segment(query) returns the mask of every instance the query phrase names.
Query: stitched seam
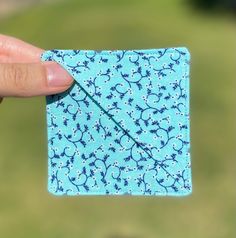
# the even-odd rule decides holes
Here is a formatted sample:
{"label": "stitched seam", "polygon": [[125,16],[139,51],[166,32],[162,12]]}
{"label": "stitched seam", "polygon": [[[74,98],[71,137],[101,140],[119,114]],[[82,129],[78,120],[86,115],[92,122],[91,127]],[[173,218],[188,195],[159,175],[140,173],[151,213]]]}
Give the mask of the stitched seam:
{"label": "stitched seam", "polygon": [[[137,53],[141,53],[145,52],[145,55],[149,55],[154,56],[158,55],[158,52],[166,50],[167,52],[164,54],[171,54],[176,52],[176,50],[182,50],[185,48],[183,47],[175,47],[174,49],[170,48],[151,49],[150,50],[148,49],[126,50],[78,50],[77,49],[76,54],[82,55],[89,54],[94,55],[94,53],[101,55],[111,55],[122,54],[124,51],[126,56],[129,55],[137,55]],[[53,50],[64,51],[75,51],[72,49],[64,50],[60,49],[55,49]]]}
{"label": "stitched seam", "polygon": [[[189,129],[185,131],[185,137],[189,142],[189,144],[188,149],[190,150],[191,145],[190,142],[190,86],[189,88],[190,84],[190,59],[188,63],[187,61],[187,55],[185,58],[186,63],[185,67],[185,71],[184,71],[186,75],[185,78],[185,89],[187,90],[188,94],[188,98],[186,102],[185,114],[189,116],[188,117],[186,115],[185,119],[185,122],[188,126]],[[188,161],[191,165],[190,152],[190,151],[187,151],[187,153],[185,157],[186,163],[188,163]],[[191,180],[190,169],[188,168],[184,171],[186,171],[186,179]],[[191,186],[191,181],[189,182],[190,186]],[[189,117],[189,120],[188,118]]]}

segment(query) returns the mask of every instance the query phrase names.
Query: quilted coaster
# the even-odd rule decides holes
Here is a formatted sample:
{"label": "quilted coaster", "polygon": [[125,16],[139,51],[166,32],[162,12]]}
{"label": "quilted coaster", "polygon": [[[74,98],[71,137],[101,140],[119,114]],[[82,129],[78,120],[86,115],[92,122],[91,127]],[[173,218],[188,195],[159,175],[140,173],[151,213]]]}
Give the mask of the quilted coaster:
{"label": "quilted coaster", "polygon": [[190,147],[189,94],[189,73],[190,55],[187,49],[183,47],[172,48],[133,50],[63,50],[57,49],[46,51],[41,56],[41,61],[55,61],[68,71],[73,77],[75,81],[72,87],[65,92],[46,97],[48,149],[48,191],[56,195],[162,195],[180,196],[190,194],[192,190],[191,174]]}

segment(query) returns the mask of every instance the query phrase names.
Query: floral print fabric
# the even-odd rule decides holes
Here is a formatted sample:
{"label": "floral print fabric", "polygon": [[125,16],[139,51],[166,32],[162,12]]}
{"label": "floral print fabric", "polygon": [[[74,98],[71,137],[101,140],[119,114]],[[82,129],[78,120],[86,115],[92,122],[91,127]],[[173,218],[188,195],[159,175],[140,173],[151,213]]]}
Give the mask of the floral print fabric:
{"label": "floral print fabric", "polygon": [[190,194],[192,190],[191,178],[190,155],[189,91],[189,67],[190,55],[187,49],[183,47],[175,48],[135,50],[105,50],[101,51],[89,50],[53,50],[45,51],[42,55],[42,61],[55,61],[67,70],[74,78],[75,82],[72,87],[63,93],[47,96],[48,169],[48,188],[51,193],[58,195],[166,195],[178,196]]}

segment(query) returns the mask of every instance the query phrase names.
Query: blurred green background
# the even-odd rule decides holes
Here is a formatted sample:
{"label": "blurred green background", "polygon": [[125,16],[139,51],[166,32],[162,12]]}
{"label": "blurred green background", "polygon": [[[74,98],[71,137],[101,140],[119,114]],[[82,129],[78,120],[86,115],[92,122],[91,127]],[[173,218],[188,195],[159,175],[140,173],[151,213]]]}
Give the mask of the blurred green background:
{"label": "blurred green background", "polygon": [[235,155],[236,140],[235,107],[236,97],[235,88],[236,43],[235,18],[230,14],[218,11],[211,13],[196,11],[183,0],[93,0],[67,0],[32,5],[16,13],[0,19],[0,32],[17,37],[45,49],[57,48],[68,49],[136,49],[187,46],[191,53],[191,139],[193,192],[191,196],[180,198],[146,197],[54,197],[47,192],[47,151],[45,98],[20,99],[12,98],[5,99],[0,109],[0,237],[25,237],[41,237],[126,238],[230,238],[236,237],[236,195],[235,180],[236,176]]}

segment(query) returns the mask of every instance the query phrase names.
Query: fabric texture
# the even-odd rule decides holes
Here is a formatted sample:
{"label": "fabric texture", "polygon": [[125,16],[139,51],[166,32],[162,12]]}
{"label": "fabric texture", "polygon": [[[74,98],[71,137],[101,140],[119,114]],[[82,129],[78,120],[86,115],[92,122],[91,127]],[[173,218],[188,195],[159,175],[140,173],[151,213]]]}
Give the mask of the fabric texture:
{"label": "fabric texture", "polygon": [[46,97],[47,107],[48,165],[48,191],[56,195],[160,195],[181,196],[190,194],[192,190],[190,152],[189,83],[190,53],[186,48],[182,47],[172,48],[133,50],[63,50],[57,49],[46,51],[41,56],[42,61],[55,61],[70,73],[75,80],[73,86],[65,92]]}

